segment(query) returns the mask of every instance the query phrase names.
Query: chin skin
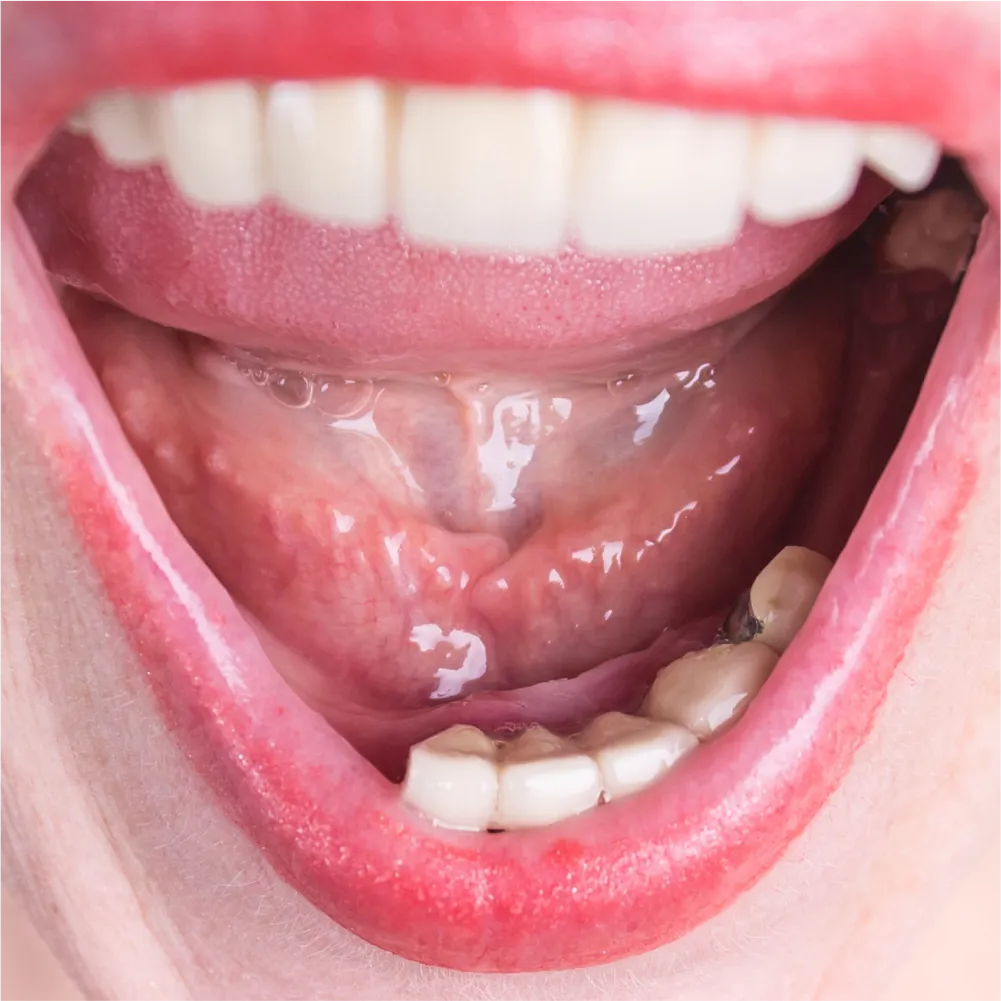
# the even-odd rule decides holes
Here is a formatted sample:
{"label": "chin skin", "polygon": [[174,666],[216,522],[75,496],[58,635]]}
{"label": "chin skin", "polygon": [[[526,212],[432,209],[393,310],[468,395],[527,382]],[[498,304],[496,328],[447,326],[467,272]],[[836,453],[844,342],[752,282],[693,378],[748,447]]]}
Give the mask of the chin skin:
{"label": "chin skin", "polygon": [[[968,862],[996,831],[998,808],[998,676],[999,536],[998,413],[993,393],[970,430],[980,441],[982,471],[931,601],[924,610],[873,731],[841,787],[770,873],[728,909],[684,938],[646,955],[587,971],[515,976],[477,976],[421,967],[374,948],[338,927],[279,879],[245,835],[227,820],[166,729],[35,451],[31,432],[8,393],[3,415],[3,712],[4,874],[63,963],[90,997],[214,997],[599,998],[873,997],[884,987],[917,932],[935,918],[943,896],[960,879]],[[997,329],[989,357],[997,359]]]}

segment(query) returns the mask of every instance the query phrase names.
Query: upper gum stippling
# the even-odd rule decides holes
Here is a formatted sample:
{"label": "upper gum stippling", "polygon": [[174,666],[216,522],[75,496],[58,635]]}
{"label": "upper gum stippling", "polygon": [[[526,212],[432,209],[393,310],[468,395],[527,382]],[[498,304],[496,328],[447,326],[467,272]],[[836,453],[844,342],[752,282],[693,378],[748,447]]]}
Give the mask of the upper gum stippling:
{"label": "upper gum stippling", "polygon": [[279,82],[264,86],[233,80],[150,94],[119,92],[99,96],[72,121],[73,129],[90,129],[107,157],[129,168],[163,163],[179,188],[194,200],[217,207],[247,207],[270,196],[315,220],[369,230],[395,217],[415,242],[501,252],[554,253],[571,241],[588,253],[619,255],[690,252],[727,245],[739,234],[746,213],[765,223],[783,225],[828,214],[848,200],[865,165],[905,190],[917,190],[929,181],[939,157],[938,144],[916,130],[893,125],[711,113],[625,101],[581,99],[559,92],[393,85],[365,79],[334,82]]}

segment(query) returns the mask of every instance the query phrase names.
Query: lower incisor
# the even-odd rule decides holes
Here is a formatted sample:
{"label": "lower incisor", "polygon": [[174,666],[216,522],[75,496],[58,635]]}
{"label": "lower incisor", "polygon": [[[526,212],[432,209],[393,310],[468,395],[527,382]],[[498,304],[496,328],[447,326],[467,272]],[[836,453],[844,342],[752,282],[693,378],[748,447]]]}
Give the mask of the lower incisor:
{"label": "lower incisor", "polygon": [[497,807],[490,826],[497,829],[513,829],[546,826],[589,810],[598,804],[602,789],[598,764],[589,756],[579,751],[571,741],[555,736],[541,727],[531,727],[508,745],[501,754]]}
{"label": "lower incisor", "polygon": [[598,717],[589,724],[578,739],[580,746],[589,752],[599,766],[603,789],[603,798],[608,801],[627,796],[649,786],[663,775],[683,756],[699,743],[695,735],[680,725],[611,712]]}
{"label": "lower incisor", "polygon": [[498,791],[498,776],[495,744],[477,727],[458,725],[412,747],[403,792],[403,800],[439,825],[462,830],[485,830],[495,810]]}

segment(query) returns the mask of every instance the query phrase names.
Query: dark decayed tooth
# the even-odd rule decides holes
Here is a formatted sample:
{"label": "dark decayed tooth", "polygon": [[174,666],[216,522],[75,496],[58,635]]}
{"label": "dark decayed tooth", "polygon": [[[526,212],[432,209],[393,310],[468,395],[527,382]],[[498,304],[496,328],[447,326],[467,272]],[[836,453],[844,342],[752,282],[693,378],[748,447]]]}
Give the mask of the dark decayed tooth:
{"label": "dark decayed tooth", "polygon": [[735,644],[749,641],[762,632],[763,624],[751,613],[749,599],[750,591],[746,590],[737,600],[732,610],[718,631],[715,642]]}

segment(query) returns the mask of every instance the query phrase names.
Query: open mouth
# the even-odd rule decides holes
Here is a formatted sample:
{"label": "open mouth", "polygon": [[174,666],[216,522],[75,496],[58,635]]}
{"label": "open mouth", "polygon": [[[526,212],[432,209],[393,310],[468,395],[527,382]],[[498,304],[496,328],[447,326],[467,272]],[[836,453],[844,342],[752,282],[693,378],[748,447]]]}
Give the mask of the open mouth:
{"label": "open mouth", "polygon": [[[4,387],[35,428],[89,553],[180,742],[277,871],[340,924],[378,946],[427,964],[506,973],[583,966],[645,951],[685,933],[761,878],[837,786],[869,728],[980,471],[969,433],[997,393],[997,56],[974,22],[935,9],[911,36],[876,6],[845,36],[827,10],[776,19],[766,8],[547,7],[399,6],[374,16],[364,6],[306,5],[284,19],[260,4],[229,34],[224,6],[89,15],[49,49],[60,68],[8,62],[4,103]],[[915,82],[914,64],[947,61],[953,45],[965,58],[935,89]],[[110,57],[102,18],[129,17],[133,38]],[[831,44],[806,67],[800,55],[821,32]],[[735,59],[731,31],[757,52]]]}

